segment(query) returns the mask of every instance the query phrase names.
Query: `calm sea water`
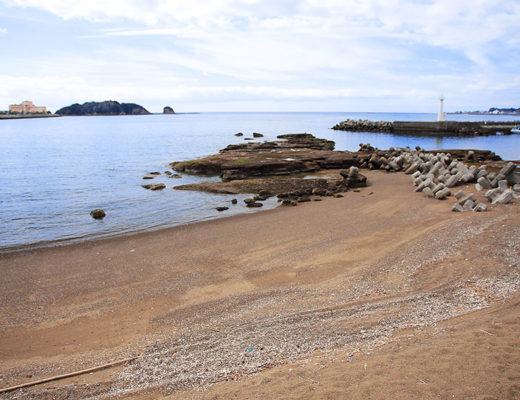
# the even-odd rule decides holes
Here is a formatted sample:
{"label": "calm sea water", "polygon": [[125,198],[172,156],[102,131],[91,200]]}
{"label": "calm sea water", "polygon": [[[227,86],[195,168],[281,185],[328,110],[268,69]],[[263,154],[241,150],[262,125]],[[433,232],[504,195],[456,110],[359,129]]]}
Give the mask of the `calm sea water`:
{"label": "calm sea water", "polygon": [[[233,136],[240,131],[247,135],[259,131],[266,136],[261,140],[274,140],[278,134],[306,132],[335,141],[337,150],[357,150],[359,142],[368,143],[383,149],[393,146],[419,146],[428,149],[467,148],[493,150],[505,159],[520,159],[520,135],[465,138],[444,138],[412,137],[374,133],[357,133],[334,131],[329,128],[346,118],[378,120],[436,120],[433,114],[355,113],[205,113],[195,114],[107,117],[67,117],[47,119],[0,120],[0,250],[20,246],[53,244],[88,238],[96,238],[160,228],[252,211],[241,205],[230,206],[230,200],[235,197],[242,199],[247,196],[216,195],[194,192],[171,190],[174,185],[214,180],[219,178],[184,175],[181,179],[169,179],[162,175],[152,181],[143,181],[142,177],[149,171],[166,171],[170,161],[187,160],[212,154],[232,143],[242,143],[244,139]],[[501,116],[492,117],[461,115],[450,115],[448,119],[465,120],[507,120],[512,118]],[[166,183],[167,189],[153,192],[140,188],[141,183]],[[108,216],[102,221],[93,220],[88,213],[95,208],[104,208]],[[231,209],[223,213],[216,212],[215,206],[228,205]],[[275,199],[265,203],[264,209],[276,207]]]}

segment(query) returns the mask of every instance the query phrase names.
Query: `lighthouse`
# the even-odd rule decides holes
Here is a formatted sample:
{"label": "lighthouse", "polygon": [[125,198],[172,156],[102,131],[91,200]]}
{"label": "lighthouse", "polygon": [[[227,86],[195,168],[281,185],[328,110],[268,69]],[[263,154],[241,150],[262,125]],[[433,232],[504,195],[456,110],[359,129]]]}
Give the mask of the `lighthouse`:
{"label": "lighthouse", "polygon": [[438,122],[445,121],[445,114],[443,111],[443,105],[444,99],[442,95],[441,95],[440,99],[438,115],[438,119],[437,120]]}

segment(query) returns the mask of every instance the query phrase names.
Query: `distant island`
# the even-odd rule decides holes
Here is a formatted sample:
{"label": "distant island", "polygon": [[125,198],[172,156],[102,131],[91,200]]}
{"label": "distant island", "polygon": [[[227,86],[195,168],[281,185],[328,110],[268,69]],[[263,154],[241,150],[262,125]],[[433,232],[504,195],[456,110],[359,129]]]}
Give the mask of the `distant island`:
{"label": "distant island", "polygon": [[86,102],[81,105],[77,103],[62,108],[56,111],[56,114],[64,116],[82,116],[125,115],[147,115],[151,113],[143,107],[134,103],[120,103],[116,101],[108,100],[110,101],[96,102]]}
{"label": "distant island", "polygon": [[493,107],[486,111],[458,111],[453,114],[461,114],[482,115],[520,115],[520,108],[499,108]]}

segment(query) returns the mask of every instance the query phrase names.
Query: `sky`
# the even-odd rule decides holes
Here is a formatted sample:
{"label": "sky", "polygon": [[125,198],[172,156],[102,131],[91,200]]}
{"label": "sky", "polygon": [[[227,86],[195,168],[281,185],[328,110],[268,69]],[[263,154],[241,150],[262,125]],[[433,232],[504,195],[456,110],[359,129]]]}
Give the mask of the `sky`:
{"label": "sky", "polygon": [[53,111],[76,102],[114,100],[141,104],[153,113],[168,105],[178,112],[247,111],[437,112],[439,95],[445,98],[445,111],[486,110],[491,107],[520,107],[520,0],[160,0],[0,0],[0,110],[23,100],[30,100]]}

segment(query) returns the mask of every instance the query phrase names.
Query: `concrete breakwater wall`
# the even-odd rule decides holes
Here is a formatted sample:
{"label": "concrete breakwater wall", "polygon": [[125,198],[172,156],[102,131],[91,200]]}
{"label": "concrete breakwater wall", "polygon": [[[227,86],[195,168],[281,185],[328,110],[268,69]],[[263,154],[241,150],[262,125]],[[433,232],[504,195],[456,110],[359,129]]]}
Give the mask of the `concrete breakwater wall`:
{"label": "concrete breakwater wall", "polygon": [[501,134],[512,134],[511,129],[520,123],[520,122],[467,122],[449,121],[433,122],[411,121],[398,121],[390,122],[386,121],[352,120],[348,119],[339,123],[331,129],[337,130],[369,132],[377,132],[403,134],[414,135],[449,136],[483,136]]}

